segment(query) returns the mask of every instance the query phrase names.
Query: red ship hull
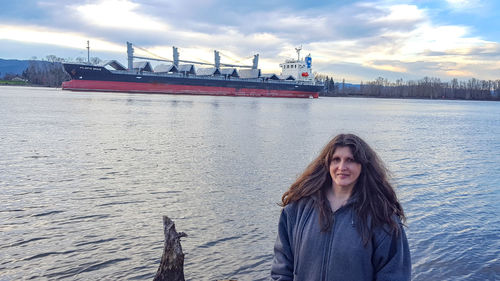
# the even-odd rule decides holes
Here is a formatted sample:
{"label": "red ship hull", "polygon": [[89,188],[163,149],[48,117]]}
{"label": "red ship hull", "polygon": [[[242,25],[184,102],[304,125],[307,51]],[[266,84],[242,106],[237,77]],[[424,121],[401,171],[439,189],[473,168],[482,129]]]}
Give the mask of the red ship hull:
{"label": "red ship hull", "polygon": [[107,81],[83,80],[72,80],[62,83],[62,89],[66,90],[81,91],[125,92],[134,93],[178,94],[193,95],[235,96],[264,97],[304,98],[318,98],[318,92],[309,92],[286,90],[262,89],[239,88],[207,86],[177,85],[158,83],[145,83],[129,82]]}

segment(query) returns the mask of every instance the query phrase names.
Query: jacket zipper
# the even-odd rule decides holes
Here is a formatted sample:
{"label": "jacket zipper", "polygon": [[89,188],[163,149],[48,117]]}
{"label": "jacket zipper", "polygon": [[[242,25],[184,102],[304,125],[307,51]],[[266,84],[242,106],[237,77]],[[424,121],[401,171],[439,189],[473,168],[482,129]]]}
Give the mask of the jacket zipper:
{"label": "jacket zipper", "polygon": [[327,280],[328,272],[327,267],[328,267],[331,254],[331,246],[335,232],[334,232],[336,220],[335,219],[335,213],[332,214],[332,218],[333,222],[330,229],[331,233],[328,237],[328,241],[327,248],[325,255],[323,259],[322,273],[323,277],[322,280],[326,281]]}

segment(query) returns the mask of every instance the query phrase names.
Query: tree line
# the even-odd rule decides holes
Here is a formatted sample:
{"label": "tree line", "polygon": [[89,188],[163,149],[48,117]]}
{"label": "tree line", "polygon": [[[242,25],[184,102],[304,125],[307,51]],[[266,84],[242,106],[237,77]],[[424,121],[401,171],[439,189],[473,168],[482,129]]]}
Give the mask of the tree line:
{"label": "tree line", "polygon": [[434,99],[453,99],[476,100],[500,100],[500,79],[496,80],[480,80],[475,78],[471,78],[465,81],[460,81],[455,78],[448,82],[444,82],[439,78],[425,77],[419,80],[402,81],[404,79],[399,79],[394,82],[389,81],[385,78],[380,77],[373,81],[365,82],[355,86],[351,85],[347,86],[343,82],[339,83],[334,83],[332,78],[325,75],[318,74],[315,78],[325,84],[325,89],[322,95],[327,96],[358,96],[388,98],[411,98]]}
{"label": "tree line", "polygon": [[37,85],[53,87],[60,87],[63,81],[66,81],[70,79],[69,75],[64,71],[61,63],[59,62],[37,61],[31,60],[26,70],[22,73],[22,77],[27,80],[30,84]]}
{"label": "tree line", "polygon": [[[28,64],[27,68],[24,70],[20,77],[15,74],[8,73],[3,76],[3,80],[13,80],[16,78],[22,78],[32,85],[46,86],[51,87],[61,87],[62,82],[70,80],[70,77],[63,69],[62,63],[72,61],[70,58],[66,59],[52,55],[48,55],[45,59],[39,60],[35,57],[32,57]],[[93,64],[98,64],[103,61],[97,57],[91,57],[89,61]],[[82,63],[87,62],[87,58],[77,57],[74,61]]]}

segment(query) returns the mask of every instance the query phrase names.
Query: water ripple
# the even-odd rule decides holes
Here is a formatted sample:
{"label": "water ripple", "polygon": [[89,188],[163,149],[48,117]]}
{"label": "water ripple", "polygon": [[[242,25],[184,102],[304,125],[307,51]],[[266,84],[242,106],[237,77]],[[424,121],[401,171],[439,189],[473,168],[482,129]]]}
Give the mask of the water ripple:
{"label": "water ripple", "polygon": [[206,248],[210,247],[215,246],[219,243],[220,243],[236,239],[241,238],[238,236],[235,236],[231,237],[226,237],[219,239],[211,241],[208,242],[197,247],[202,248]]}
{"label": "water ripple", "polygon": [[62,213],[65,211],[47,211],[49,212],[45,212],[40,214],[34,214],[31,216],[35,217],[39,217],[55,214]]}
{"label": "water ripple", "polygon": [[189,233],[181,242],[185,253],[186,280],[212,280],[233,278],[240,280],[266,280],[269,273],[280,208],[277,204],[283,193],[330,137],[340,132],[354,132],[372,144],[392,172],[392,178],[407,216],[408,236],[413,264],[412,280],[498,280],[500,269],[500,204],[500,153],[500,103],[451,101],[329,98],[314,100],[232,98],[153,95],[68,93],[52,89],[4,87],[0,90],[0,203],[0,280],[151,280],[157,270],[163,248],[163,229],[161,217],[166,214],[175,221],[177,230]]}
{"label": "water ripple", "polygon": [[50,252],[40,253],[42,254],[37,254],[35,255],[24,259],[24,261],[30,261],[32,260],[41,258],[46,257],[52,255],[66,255],[72,253],[73,253],[77,250],[69,250],[67,251]]}

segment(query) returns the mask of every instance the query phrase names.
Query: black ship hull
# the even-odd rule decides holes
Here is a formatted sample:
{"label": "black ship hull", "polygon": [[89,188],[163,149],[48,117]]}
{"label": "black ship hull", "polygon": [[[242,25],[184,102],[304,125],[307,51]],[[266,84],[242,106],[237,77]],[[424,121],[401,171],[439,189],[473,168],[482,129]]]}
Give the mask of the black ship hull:
{"label": "black ship hull", "polygon": [[61,87],[65,90],[86,91],[123,92],[144,93],[173,94],[202,95],[246,96],[261,97],[317,98],[323,86],[305,84],[295,81],[271,80],[265,80],[261,78],[253,79],[245,79],[222,76],[213,76],[203,77],[192,75],[179,73],[167,74],[159,74],[152,72],[116,71],[112,71],[100,66],[93,66],[81,64],[63,64],[65,71],[71,76],[71,80],[63,83]]}

